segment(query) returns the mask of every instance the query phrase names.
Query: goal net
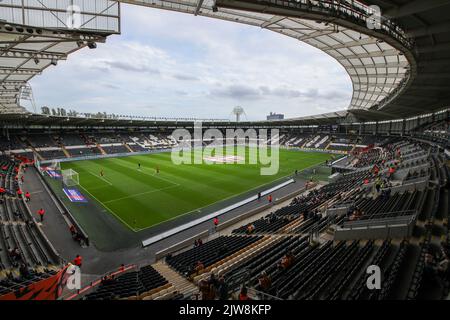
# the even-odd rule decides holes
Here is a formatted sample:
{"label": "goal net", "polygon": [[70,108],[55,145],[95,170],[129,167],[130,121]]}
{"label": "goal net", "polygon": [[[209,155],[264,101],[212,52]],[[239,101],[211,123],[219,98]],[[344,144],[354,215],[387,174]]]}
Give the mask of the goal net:
{"label": "goal net", "polygon": [[69,187],[79,185],[79,175],[76,171],[72,169],[67,169],[69,170],[63,170],[62,173],[63,183],[64,185]]}

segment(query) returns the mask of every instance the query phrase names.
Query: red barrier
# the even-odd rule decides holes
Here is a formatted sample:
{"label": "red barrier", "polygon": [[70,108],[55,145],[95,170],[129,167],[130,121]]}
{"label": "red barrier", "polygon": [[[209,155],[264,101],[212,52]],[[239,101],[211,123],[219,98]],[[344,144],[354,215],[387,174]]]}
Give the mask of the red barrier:
{"label": "red barrier", "polygon": [[0,300],[57,300],[61,294],[64,287],[63,285],[65,282],[67,267],[66,267],[61,270],[55,275],[48,278],[31,284],[27,286],[23,286],[20,288],[10,293],[0,296]]}

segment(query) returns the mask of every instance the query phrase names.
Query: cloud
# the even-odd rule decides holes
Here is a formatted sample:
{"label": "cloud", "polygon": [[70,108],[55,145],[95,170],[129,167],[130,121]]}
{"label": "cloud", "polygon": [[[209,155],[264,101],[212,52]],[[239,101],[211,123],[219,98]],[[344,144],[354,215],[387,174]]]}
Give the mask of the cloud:
{"label": "cloud", "polygon": [[174,77],[174,78],[181,81],[198,81],[201,80],[197,77],[192,75],[182,74],[176,74],[172,76]]}
{"label": "cloud", "polygon": [[238,100],[245,99],[261,99],[261,91],[245,85],[231,85],[224,88],[213,88],[210,93],[210,97],[229,98]]}
{"label": "cloud", "polygon": [[123,61],[104,61],[103,64],[104,66],[128,72],[134,72],[143,73],[141,72],[147,73],[160,75],[160,71],[154,67],[148,66],[144,64],[135,64]]}
{"label": "cloud", "polygon": [[97,50],[81,50],[33,79],[32,83],[37,104],[53,107],[64,107],[86,112],[106,111],[111,113],[169,117],[229,118],[234,105],[242,105],[249,119],[254,120],[264,119],[267,114],[272,111],[283,113],[288,117],[296,117],[345,109],[350,103],[352,92],[351,80],[341,65],[324,53],[297,40],[262,29],[231,22],[135,6],[122,5],[122,35],[108,37],[106,44],[99,44]]}
{"label": "cloud", "polygon": [[247,85],[237,85],[239,84],[218,88],[212,89],[210,95],[211,97],[220,98],[226,98],[238,100],[255,99],[263,99],[273,97],[285,99],[298,99],[303,100],[307,99],[318,100],[322,99],[335,100],[345,99],[346,95],[337,91],[327,91],[316,89],[301,90],[282,87],[277,87],[273,88],[266,86],[260,86],[258,89]]}

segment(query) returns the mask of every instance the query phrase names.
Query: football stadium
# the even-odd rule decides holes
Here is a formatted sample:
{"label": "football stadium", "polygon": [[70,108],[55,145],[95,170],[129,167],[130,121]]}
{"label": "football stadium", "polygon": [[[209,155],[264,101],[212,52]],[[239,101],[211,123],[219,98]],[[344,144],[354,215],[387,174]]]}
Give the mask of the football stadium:
{"label": "football stadium", "polygon": [[[107,0],[0,0],[0,305],[2,300],[129,301],[170,301],[184,304],[205,301],[263,301],[267,305],[293,300],[450,300],[450,0]],[[280,43],[266,43],[228,69],[225,63],[236,58],[226,43],[228,31],[239,39],[234,45],[245,50],[258,39],[289,39],[288,46],[302,46],[293,55],[312,49],[298,59],[285,58],[287,65],[301,64],[301,69],[281,67],[281,60],[268,63],[263,51],[284,55]],[[265,87],[260,79],[275,84],[299,70],[298,87],[310,81],[311,90]],[[153,28],[166,19],[181,23],[174,28],[185,47],[176,47],[165,38],[171,31]],[[189,44],[190,38],[204,44],[212,41],[215,28],[225,36],[211,45],[217,65],[206,59],[208,49]],[[144,35],[173,56],[137,44]],[[230,100],[224,84],[215,82],[208,73],[229,79],[234,100]],[[335,81],[349,97],[332,90],[325,92],[329,81]],[[261,119],[267,103],[288,115],[273,113]],[[185,23],[199,21],[205,32],[187,30]],[[319,56],[343,72],[343,79],[335,71],[314,57]],[[62,101],[73,108],[51,106],[47,101]],[[104,113],[90,104],[89,97],[109,111]],[[133,10],[141,17],[127,22],[127,13]],[[187,75],[170,73],[168,68],[188,70]],[[307,102],[290,104],[302,95],[307,95]],[[149,105],[162,104],[167,116]],[[190,313],[189,309],[174,310],[177,315]],[[236,86],[242,75],[245,89]],[[209,106],[193,107],[191,101]],[[94,92],[102,85],[110,90]],[[305,70],[314,70],[311,80]],[[206,84],[214,88],[207,94]],[[101,72],[106,78],[94,78]]]}

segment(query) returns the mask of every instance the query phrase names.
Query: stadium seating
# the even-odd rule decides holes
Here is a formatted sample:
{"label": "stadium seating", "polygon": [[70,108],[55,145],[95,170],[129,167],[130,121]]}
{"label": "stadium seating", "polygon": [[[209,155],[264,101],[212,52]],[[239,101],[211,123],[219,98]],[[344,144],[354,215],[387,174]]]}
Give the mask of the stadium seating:
{"label": "stadium seating", "polygon": [[[7,189],[7,194],[0,197],[0,271],[5,272],[6,278],[0,279],[0,292],[4,293],[27,283],[48,277],[54,273],[50,271],[53,267],[57,267],[60,262],[57,255],[49,245],[43,234],[29,212],[22,198],[15,195],[19,184],[14,179],[17,173],[15,170],[19,166],[19,162],[14,162],[5,158],[0,161],[1,178],[0,187]],[[14,272],[15,269],[18,273]]]}
{"label": "stadium seating", "polygon": [[[445,224],[437,230],[416,225],[414,232],[422,236],[415,241],[387,239],[369,240],[358,238],[347,241],[329,241],[335,228],[353,221],[373,221],[412,215],[426,226],[436,220],[448,222],[448,185],[450,174],[445,157],[437,147],[431,147],[426,143],[397,138],[384,138],[321,134],[292,133],[280,134],[280,142],[286,146],[352,151],[345,160],[346,172],[338,174],[332,181],[309,190],[293,199],[291,203],[251,222],[238,224],[230,234],[214,237],[198,246],[166,256],[165,263],[187,280],[200,287],[213,274],[225,277],[231,293],[244,284],[271,297],[282,299],[343,299],[354,300],[415,299],[426,295],[425,291],[429,278],[430,264],[428,258],[436,245],[430,242],[432,231],[450,243],[450,233]],[[15,169],[20,162],[4,157],[0,162],[4,172],[0,179],[0,185],[12,193],[0,205],[0,270],[10,275],[0,281],[0,294],[18,285],[51,276],[58,263],[21,199],[16,197]],[[97,132],[84,134],[34,135],[23,140],[38,149],[52,142],[62,150],[40,150],[40,155],[45,159],[64,157],[63,145],[72,156],[107,154],[131,152],[127,147],[136,152],[173,146],[174,141],[162,134],[143,134],[133,138],[118,132]],[[114,278],[106,277],[98,288],[86,295],[84,299],[189,299],[150,265]],[[384,283],[381,290],[375,291],[368,290],[361,270],[372,264],[382,265]],[[374,192],[378,177],[372,168],[377,163],[382,183],[381,192]],[[270,286],[262,286],[260,279],[263,275],[270,278]],[[444,292],[450,290],[450,281],[445,280]],[[388,169],[395,165],[396,173],[389,176]],[[18,275],[11,272],[20,268],[24,274]],[[8,253],[17,247],[18,255]],[[330,210],[337,210],[338,214],[329,215]],[[357,216],[353,216],[356,209],[361,213]],[[290,262],[285,266],[286,256]],[[355,149],[356,144],[363,145]],[[11,144],[3,144],[4,148]]]}
{"label": "stadium seating", "polygon": [[227,237],[225,236],[217,238],[202,245],[182,253],[176,256],[167,258],[167,263],[179,272],[188,276],[192,275],[195,271],[196,263],[201,262],[205,269],[227,256],[232,254],[249,245],[261,239],[261,236],[249,237],[231,236]]}
{"label": "stadium seating", "polygon": [[145,266],[139,270],[125,273],[116,277],[109,276],[105,276],[102,280],[100,287],[93,292],[85,296],[84,299],[89,300],[107,300],[128,298],[134,296],[139,296],[142,298],[153,294],[157,292],[170,287],[170,285],[166,279],[162,276],[151,266]]}

